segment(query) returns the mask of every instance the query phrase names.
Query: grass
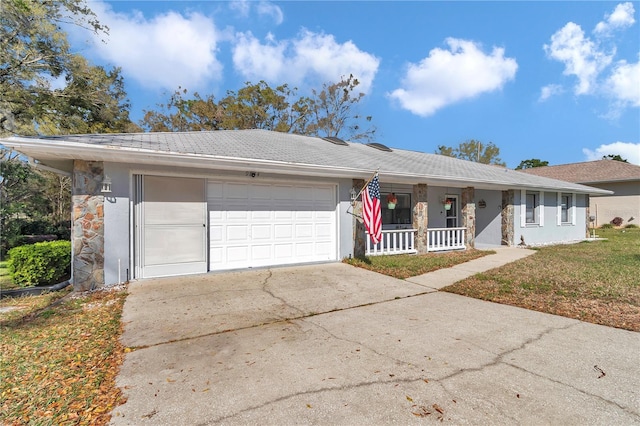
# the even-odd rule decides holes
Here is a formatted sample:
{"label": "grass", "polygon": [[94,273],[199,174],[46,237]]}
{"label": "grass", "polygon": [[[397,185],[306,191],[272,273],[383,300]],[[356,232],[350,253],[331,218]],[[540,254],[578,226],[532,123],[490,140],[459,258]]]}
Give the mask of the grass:
{"label": "grass", "polygon": [[0,369],[2,376],[0,383],[0,424],[10,425],[27,424],[108,424],[112,408],[122,402],[121,392],[115,385],[115,378],[125,352],[117,340],[121,332],[120,317],[126,291],[102,291],[84,295],[76,295],[67,291],[0,301],[0,326],[2,330],[0,337]]}
{"label": "grass", "polygon": [[461,281],[442,290],[476,298],[564,316],[594,323],[636,331],[640,331],[640,229],[600,229],[598,235],[608,240],[583,242],[577,244],[542,247],[532,256]]}
{"label": "grass", "polygon": [[10,289],[15,288],[11,277],[8,270],[8,261],[0,261],[0,288],[5,289]]}
{"label": "grass", "polygon": [[[537,248],[534,255],[461,281],[442,290],[480,299],[559,315],[599,324],[636,331],[640,331],[640,228],[622,229],[598,229],[598,236],[607,240],[591,241],[574,244],[549,246]],[[348,260],[350,264],[402,279],[470,260],[488,252],[468,251],[414,256],[383,256]]]}
{"label": "grass", "polygon": [[401,279],[419,275],[439,269],[446,268],[494,253],[494,251],[467,250],[463,251],[456,251],[444,253],[430,253],[423,255],[405,255],[383,256],[375,256],[364,258],[359,258],[345,259],[344,262],[358,267],[370,270]]}

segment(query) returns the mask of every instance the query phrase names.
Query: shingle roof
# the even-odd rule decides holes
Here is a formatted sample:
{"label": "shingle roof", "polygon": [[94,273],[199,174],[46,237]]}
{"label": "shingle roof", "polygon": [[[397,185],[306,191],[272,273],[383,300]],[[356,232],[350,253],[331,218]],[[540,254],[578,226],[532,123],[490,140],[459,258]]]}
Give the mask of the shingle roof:
{"label": "shingle roof", "polygon": [[538,167],[521,170],[521,171],[529,174],[578,183],[598,183],[622,181],[640,181],[640,166],[634,165],[629,163],[606,159],[601,160],[561,165]]}
{"label": "shingle roof", "polygon": [[422,177],[414,181],[451,181],[478,187],[482,184],[513,188],[543,188],[569,190],[584,193],[599,193],[603,191],[577,184],[516,172],[506,168],[487,165],[439,155],[392,148],[391,152],[381,151],[360,143],[349,143],[345,146],[336,145],[320,138],[255,129],[251,130],[231,130],[199,132],[149,133],[78,135],[32,138],[11,138],[1,141],[6,145],[22,152],[30,150],[27,154],[36,158],[47,146],[50,151],[63,152],[55,146],[64,146],[69,152],[61,153],[71,159],[79,151],[95,153],[95,159],[102,159],[101,154],[112,153],[116,150],[126,153],[128,161],[135,162],[137,157],[150,163],[154,158],[169,154],[177,160],[233,161],[242,160],[243,164],[270,162],[283,168],[293,165],[307,165],[335,172],[336,177],[353,177],[353,171],[370,172],[377,170],[389,179],[411,176]]}

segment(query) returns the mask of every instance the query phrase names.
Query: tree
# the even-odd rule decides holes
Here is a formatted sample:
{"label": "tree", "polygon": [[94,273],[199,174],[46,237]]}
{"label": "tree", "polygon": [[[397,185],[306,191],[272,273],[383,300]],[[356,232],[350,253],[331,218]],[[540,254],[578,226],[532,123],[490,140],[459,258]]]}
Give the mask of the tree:
{"label": "tree", "polygon": [[55,234],[63,238],[68,238],[70,232],[71,190],[71,178],[42,170],[25,161],[24,157],[13,151],[0,147],[0,256],[15,245],[20,244],[24,234]]}
{"label": "tree", "polygon": [[473,139],[462,143],[457,147],[438,146],[437,154],[453,157],[485,164],[491,164],[503,166],[507,166],[499,157],[499,148],[490,141],[487,145]]}
{"label": "tree", "polygon": [[548,166],[549,162],[537,159],[533,158],[535,159],[522,160],[518,166],[517,165],[516,170],[519,170],[531,168]]}
{"label": "tree", "polygon": [[98,22],[95,15],[86,5],[84,0],[43,1],[39,0],[3,0],[0,22],[0,91],[2,95],[0,102],[0,133],[39,134],[54,134],[134,130],[138,127],[131,123],[128,116],[129,105],[125,99],[122,77],[118,68],[107,71],[101,67],[91,65],[81,56],[71,52],[66,35],[61,29],[62,23],[74,23],[97,33],[106,32],[107,28]]}
{"label": "tree", "polygon": [[617,161],[628,163],[628,161],[627,160],[622,158],[619,154],[613,155],[614,154],[610,154],[603,156],[602,159],[605,159]]}
{"label": "tree", "polygon": [[158,111],[146,111],[140,126],[149,131],[189,131],[212,130],[262,129],[316,136],[331,136],[354,140],[369,140],[376,131],[372,128],[363,129],[360,123],[363,120],[370,122],[372,118],[360,116],[356,111],[356,106],[365,95],[363,93],[353,94],[359,83],[353,76],[334,84],[325,84],[320,91],[313,90],[310,97],[297,97],[297,88],[291,88],[286,84],[271,88],[264,80],[256,84],[246,82],[244,87],[236,91],[228,91],[225,97],[216,103],[213,95],[203,97],[197,93],[189,97],[186,89],[180,88],[173,93],[166,104],[158,104]]}
{"label": "tree", "polygon": [[302,105],[306,104],[304,125],[297,129],[298,133],[316,136],[337,137],[354,141],[368,141],[373,139],[376,129],[372,125],[364,129],[361,124],[363,120],[369,124],[372,120],[372,116],[362,116],[356,111],[358,103],[364,98],[365,94],[355,90],[360,83],[352,74],[347,78],[343,77],[340,82],[331,84],[324,84],[321,91],[312,90],[312,97],[307,99]]}

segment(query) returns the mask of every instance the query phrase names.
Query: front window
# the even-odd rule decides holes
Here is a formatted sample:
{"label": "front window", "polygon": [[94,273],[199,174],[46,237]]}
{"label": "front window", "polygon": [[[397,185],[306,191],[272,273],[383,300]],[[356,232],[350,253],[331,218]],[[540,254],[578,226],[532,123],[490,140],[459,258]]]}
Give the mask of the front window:
{"label": "front window", "polygon": [[561,223],[571,223],[571,218],[570,211],[572,207],[571,202],[572,204],[572,196],[569,194],[561,194]]}
{"label": "front window", "polygon": [[411,195],[406,193],[384,192],[381,195],[381,199],[382,221],[383,225],[411,225],[412,221],[411,206]]}
{"label": "front window", "polygon": [[538,219],[539,219],[537,210],[539,205],[539,193],[531,193],[527,192],[526,195],[526,224],[534,224],[538,223]]}

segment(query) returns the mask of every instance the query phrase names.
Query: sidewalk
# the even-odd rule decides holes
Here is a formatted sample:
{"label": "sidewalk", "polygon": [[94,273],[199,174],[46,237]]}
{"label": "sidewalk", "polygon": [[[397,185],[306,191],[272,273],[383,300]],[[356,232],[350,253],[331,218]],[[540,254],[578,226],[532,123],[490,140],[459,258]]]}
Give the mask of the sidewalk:
{"label": "sidewalk", "polygon": [[476,259],[448,268],[438,270],[421,275],[405,279],[405,281],[438,290],[454,283],[478,273],[487,271],[526,257],[536,252],[534,250],[512,247],[501,247],[493,250],[497,253]]}

